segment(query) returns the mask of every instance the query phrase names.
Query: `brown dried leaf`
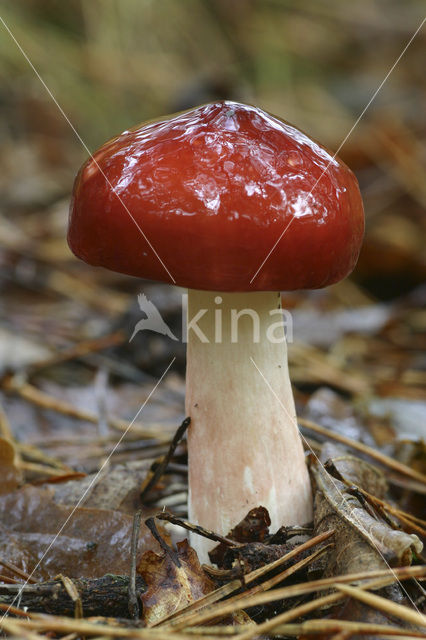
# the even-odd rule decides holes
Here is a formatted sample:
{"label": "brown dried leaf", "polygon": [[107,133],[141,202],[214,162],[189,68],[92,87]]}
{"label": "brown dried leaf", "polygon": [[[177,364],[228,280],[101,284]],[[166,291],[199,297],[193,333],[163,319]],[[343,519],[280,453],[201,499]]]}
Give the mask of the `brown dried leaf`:
{"label": "brown dried leaf", "polygon": [[232,529],[227,537],[238,542],[246,543],[251,542],[260,542],[264,540],[268,534],[271,522],[267,508],[260,506],[250,510],[242,521]]}
{"label": "brown dried leaf", "polygon": [[138,571],[144,579],[147,585],[147,589],[141,596],[143,607],[143,617],[145,622],[150,625],[184,607],[205,595],[214,589],[214,584],[204,572],[200,564],[195,550],[191,548],[186,540],[177,543],[177,556],[180,566],[168,554],[158,554],[153,551],[148,551],[144,553],[138,566]]}
{"label": "brown dried leaf", "polygon": [[[250,510],[240,523],[233,528],[226,537],[231,540],[242,543],[261,542],[269,535],[269,527],[271,523],[268,511],[265,507],[260,506]],[[210,560],[220,567],[224,566],[224,557],[229,547],[223,543],[219,543],[209,554]]]}
{"label": "brown dried leaf", "polygon": [[348,488],[344,483],[330,475],[319,462],[314,462],[311,467],[316,487],[314,509],[315,534],[319,534],[329,529],[335,529],[335,547],[325,557],[323,564],[326,576],[349,573],[358,571],[385,568],[387,562],[391,566],[402,566],[410,564],[413,551],[419,553],[423,546],[417,535],[410,535],[398,530],[394,530],[374,513],[369,513],[356,495],[351,494]]}
{"label": "brown dried leaf", "polygon": [[[130,516],[117,511],[78,507],[73,513],[73,507],[54,504],[51,490],[32,487],[25,488],[0,497],[0,555],[27,572],[31,572],[45,551],[52,545],[36,572],[35,577],[49,579],[61,573],[73,578],[94,578],[108,573],[121,574],[128,574],[130,566],[130,545],[133,520]],[[140,531],[139,548],[143,550],[160,548],[143,524]],[[63,526],[69,517],[69,522]]]}

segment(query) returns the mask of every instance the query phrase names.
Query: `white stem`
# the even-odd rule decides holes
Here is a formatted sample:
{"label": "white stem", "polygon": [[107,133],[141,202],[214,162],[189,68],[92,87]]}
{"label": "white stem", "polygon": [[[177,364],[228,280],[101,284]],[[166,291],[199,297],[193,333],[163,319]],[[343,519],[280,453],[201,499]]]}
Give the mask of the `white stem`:
{"label": "white stem", "polygon": [[[307,523],[312,517],[311,489],[301,439],[298,431],[293,397],[288,371],[287,354],[281,310],[280,296],[276,292],[228,293],[188,290],[188,324],[186,413],[192,418],[188,436],[189,470],[189,520],[225,536],[252,508],[262,505],[268,509],[271,520],[271,531],[276,531],[280,526]],[[190,540],[203,562],[208,562],[207,551],[216,544],[194,534]],[[261,372],[272,387],[274,394],[261,376]]]}

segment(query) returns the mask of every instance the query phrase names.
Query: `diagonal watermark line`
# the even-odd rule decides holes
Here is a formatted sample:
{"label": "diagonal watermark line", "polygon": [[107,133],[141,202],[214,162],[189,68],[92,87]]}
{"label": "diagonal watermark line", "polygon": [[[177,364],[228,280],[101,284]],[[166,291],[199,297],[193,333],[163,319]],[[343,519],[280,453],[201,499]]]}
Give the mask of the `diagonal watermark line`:
{"label": "diagonal watermark line", "polygon": [[174,284],[176,284],[176,281],[163,261],[146,235],[143,230],[109,180],[97,161],[61,106],[58,102],[51,90],[43,79],[31,60],[6,23],[4,19],[0,15],[0,21],[34,73],[56,106],[61,114],[72,130],[75,135],[94,163],[110,188],[121,204],[160,263]]}
{"label": "diagonal watermark line", "polygon": [[[306,198],[310,196],[334,160],[361,120],[396,67],[423,26],[426,21],[426,16],[421,22],[413,34],[410,38],[397,58],[377,88],[372,95],[364,108],[346,135],[336,151],[314,184]],[[282,232],[250,280],[251,285],[252,283],[259,273],[295,219],[294,214]]]}
{"label": "diagonal watermark line", "polygon": [[[257,370],[267,386],[270,390],[284,411],[306,445],[314,457],[325,473],[327,473],[334,487],[339,494],[343,502],[348,509],[354,519],[357,523],[361,531],[368,535],[368,531],[354,512],[354,509],[349,505],[347,500],[338,487],[333,477],[326,470],[323,464],[319,459],[307,440],[300,431],[297,421],[291,416],[284,404],[275,391],[263,373],[257,365],[252,356],[250,356],[250,360]],[[392,573],[401,588],[417,612],[420,613],[418,608],[410,596],[392,568],[373,540],[372,543],[380,557]]]}
{"label": "diagonal watermark line", "polygon": [[13,606],[16,601],[21,595],[24,588],[37,570],[73,516],[76,511],[81,505],[91,490],[96,484],[102,472],[109,462],[112,456],[115,452],[154,393],[177,358],[173,357],[171,361],[139,409],[136,414],[118,440],[83,493],[74,507],[53,538],[24,583],[0,619],[1,622]]}

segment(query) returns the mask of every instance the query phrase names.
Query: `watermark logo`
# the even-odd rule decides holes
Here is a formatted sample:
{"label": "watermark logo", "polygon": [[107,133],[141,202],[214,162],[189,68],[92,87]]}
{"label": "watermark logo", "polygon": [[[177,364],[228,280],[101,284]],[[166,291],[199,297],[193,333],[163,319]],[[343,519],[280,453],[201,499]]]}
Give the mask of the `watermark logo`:
{"label": "watermark logo", "polygon": [[[189,318],[187,313],[188,303],[188,294],[182,294],[181,334],[183,343],[187,342],[189,333],[193,332],[200,342],[205,343],[213,342],[222,344],[225,326],[228,343],[238,343],[238,335],[245,320],[249,319],[250,329],[252,333],[252,342],[256,344],[265,340],[274,344],[293,341],[293,330],[292,317],[289,311],[279,308],[270,309],[268,316],[270,321],[265,327],[265,322],[262,323],[257,311],[251,308],[229,309],[224,314],[220,306],[223,300],[219,295],[215,299],[216,309],[200,308],[193,317]],[[138,333],[147,330],[166,336],[175,341],[179,340],[162,317],[160,312],[154,304],[143,293],[138,295],[138,305],[146,317],[138,321],[129,342],[133,340]],[[198,323],[206,318],[210,314],[210,322],[214,328],[212,332],[214,338],[210,340]]]}
{"label": "watermark logo", "polygon": [[147,317],[139,320],[135,326],[134,330],[129,342],[133,340],[138,332],[148,330],[167,336],[173,340],[178,341],[178,340],[162,317],[156,306],[147,298],[145,294],[138,294],[138,303],[141,310]]}

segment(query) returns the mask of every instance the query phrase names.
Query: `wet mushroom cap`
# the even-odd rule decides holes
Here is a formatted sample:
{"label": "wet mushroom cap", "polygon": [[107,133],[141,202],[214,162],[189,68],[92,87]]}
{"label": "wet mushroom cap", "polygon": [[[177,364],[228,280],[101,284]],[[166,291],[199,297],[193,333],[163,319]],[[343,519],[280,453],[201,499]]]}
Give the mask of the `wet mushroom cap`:
{"label": "wet mushroom cap", "polygon": [[[320,288],[341,280],[354,268],[360,250],[364,228],[363,207],[356,178],[346,165],[294,127],[256,107],[226,101],[209,104],[136,127],[107,142],[82,167],[76,179],[71,206],[68,241],[73,253],[90,264],[146,279],[170,282],[168,270],[179,285],[195,289],[227,291],[258,291]],[[250,281],[269,253],[269,257],[255,278]],[[143,233],[158,254],[153,251]]]}

